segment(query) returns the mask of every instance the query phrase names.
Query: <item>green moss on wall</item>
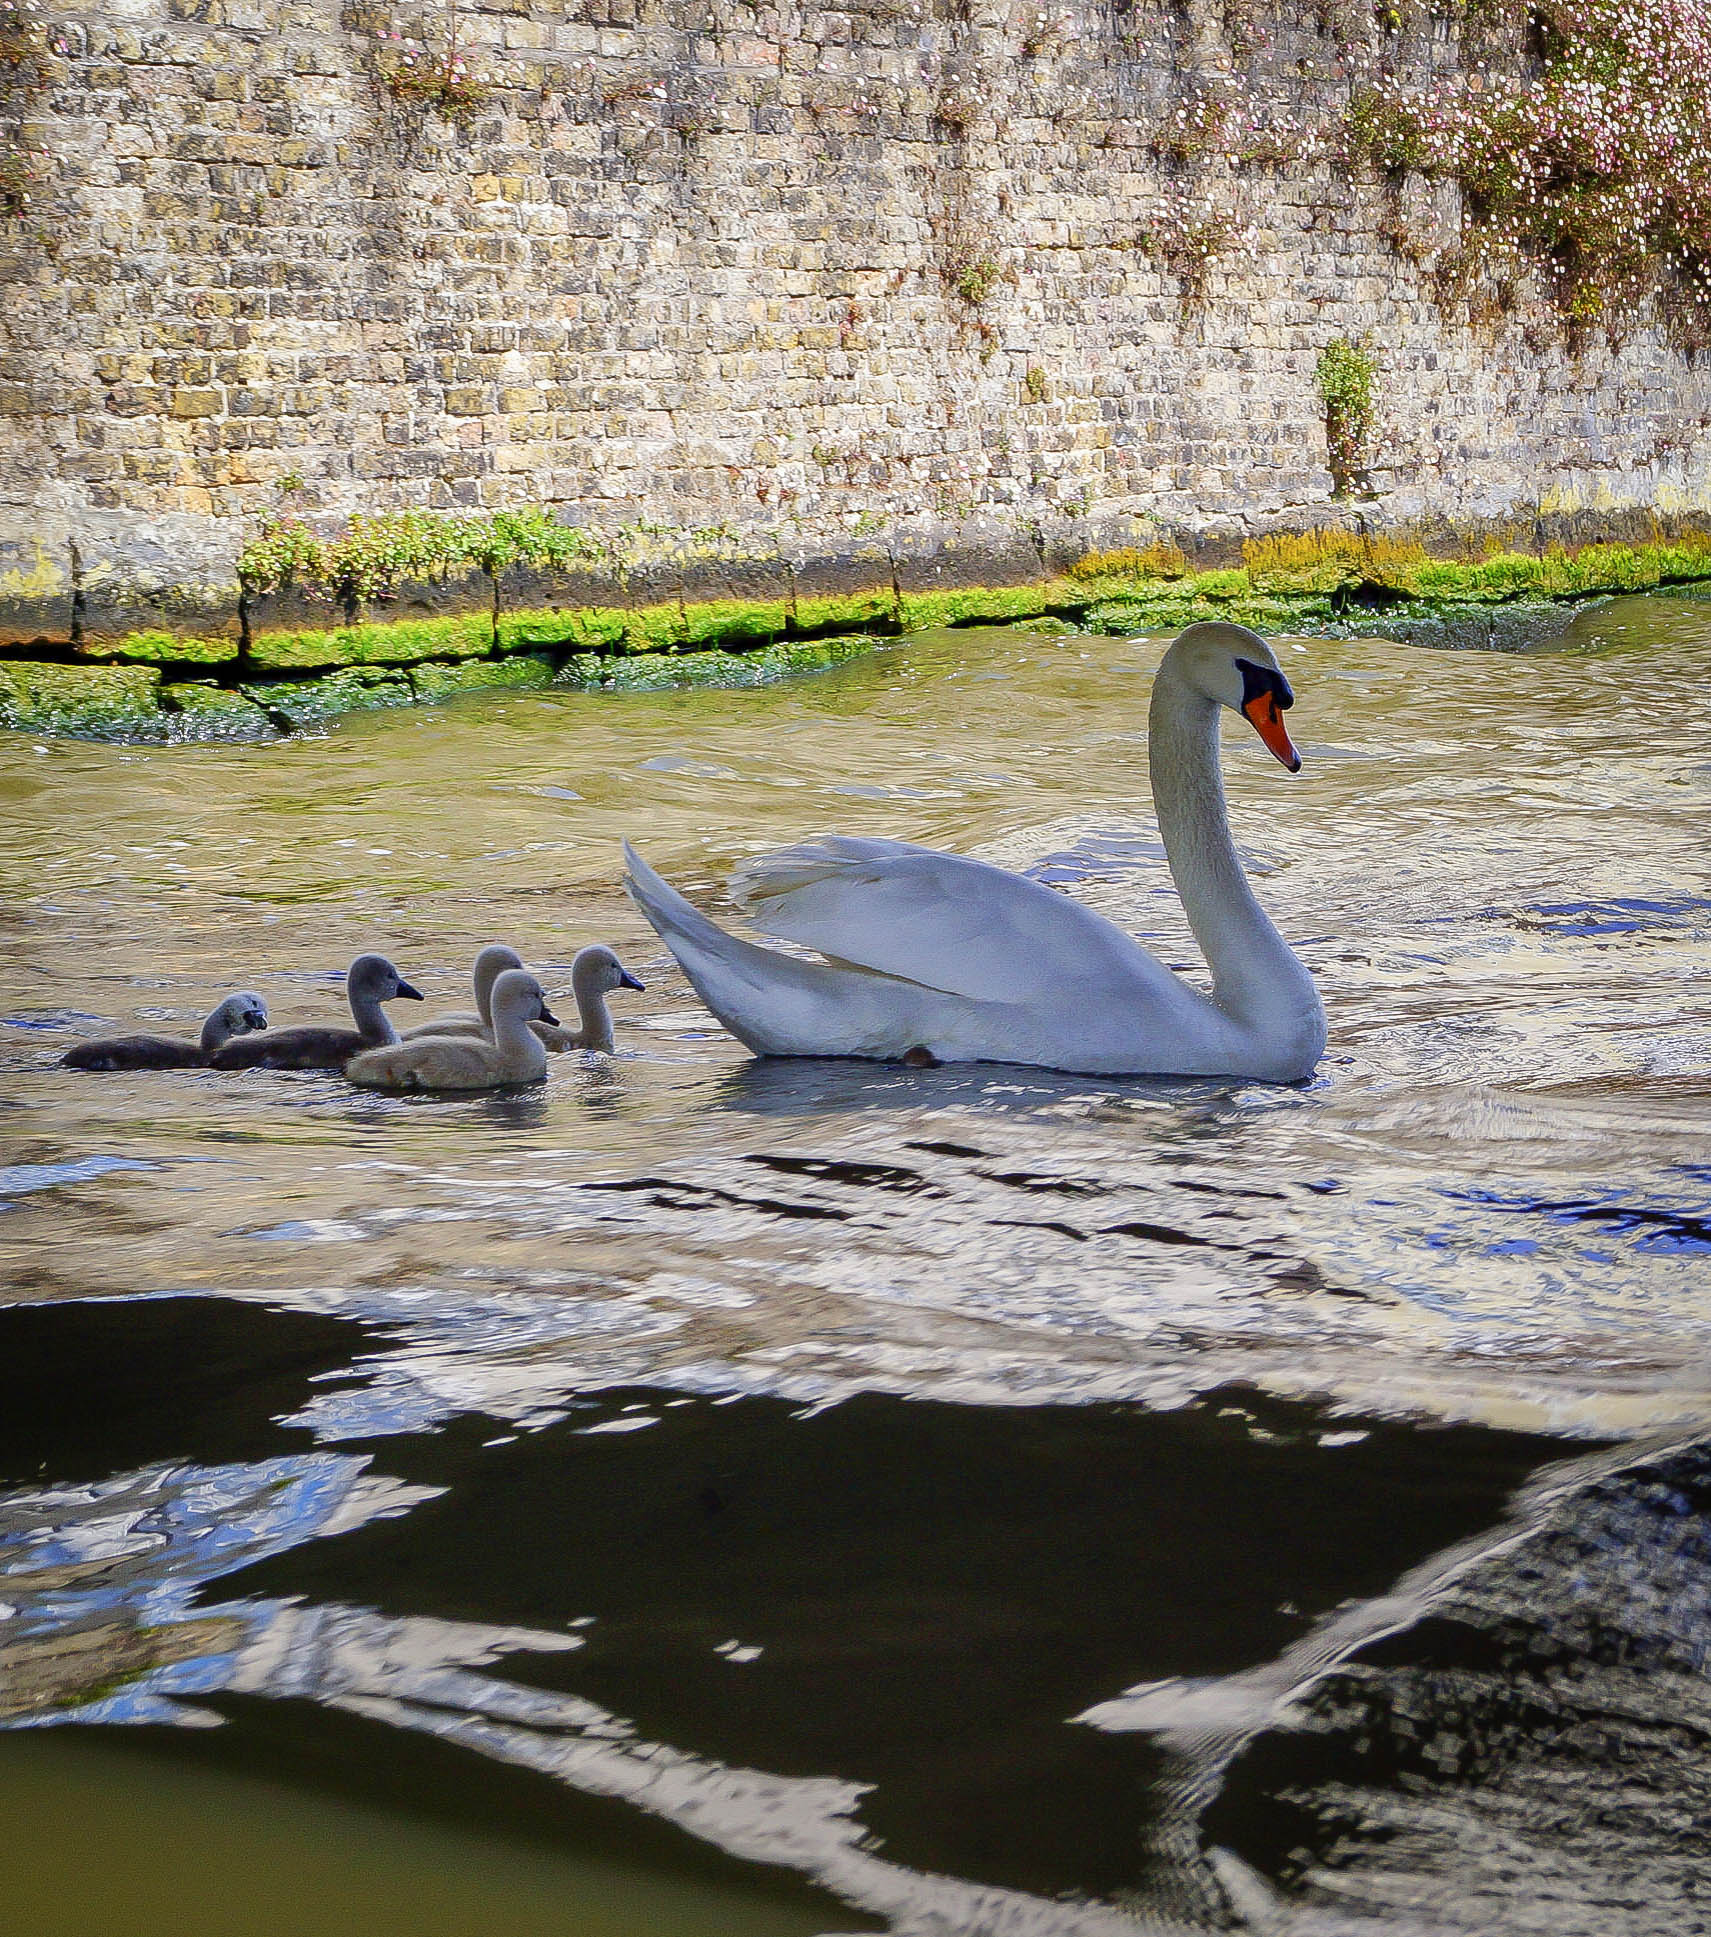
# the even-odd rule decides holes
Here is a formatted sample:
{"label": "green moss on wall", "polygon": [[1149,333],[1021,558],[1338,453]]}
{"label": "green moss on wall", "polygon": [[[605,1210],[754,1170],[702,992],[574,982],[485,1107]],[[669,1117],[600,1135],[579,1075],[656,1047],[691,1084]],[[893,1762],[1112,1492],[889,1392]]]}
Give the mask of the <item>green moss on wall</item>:
{"label": "green moss on wall", "polygon": [[435,664],[418,665],[410,670],[409,681],[417,700],[436,701],[474,692],[527,689],[549,683],[555,674],[550,660],[520,655],[499,662],[483,661],[454,666]]}
{"label": "green moss on wall", "polygon": [[560,683],[606,691],[647,691],[678,687],[758,686],[795,673],[824,670],[872,652],[878,642],[868,633],[806,641],[782,642],[758,652],[738,654],[715,651],[635,654],[612,658],[584,654],[567,662],[558,675]]}
{"label": "green moss on wall", "polygon": [[500,614],[497,627],[498,650],[505,653],[548,647],[578,651],[622,651],[628,614],[621,608],[586,607],[537,609]]}
{"label": "green moss on wall", "polygon": [[269,738],[276,731],[268,715],[243,693],[208,682],[171,682],[160,687],[160,700],[170,736],[176,739]]}
{"label": "green moss on wall", "polygon": [[[549,680],[610,692],[696,685],[744,686],[837,664],[871,649],[880,634],[977,623],[1019,623],[1071,612],[1092,632],[1160,634],[1206,619],[1232,619],[1262,632],[1339,631],[1386,635],[1432,644],[1525,647],[1560,631],[1568,603],[1596,596],[1711,582],[1711,534],[1691,533],[1667,542],[1497,553],[1479,560],[1439,560],[1411,541],[1333,529],[1249,541],[1242,565],[1194,573],[1181,553],[1162,545],[1088,556],[1066,576],[1023,585],[898,593],[889,584],[799,600],[713,600],[531,610],[500,615],[497,625],[486,611],[315,629],[270,629],[253,635],[241,684],[221,686],[215,678],[161,684],[158,666],[0,660],[0,724],[38,731],[127,738],[211,737],[316,726],[354,709],[541,685]],[[134,655],[182,661],[186,642],[164,632],[132,635]]]}
{"label": "green moss on wall", "polygon": [[352,666],[405,665],[428,659],[486,656],[493,644],[493,622],[487,614],[468,613],[453,616],[399,620],[322,629],[301,628],[263,631],[252,634],[247,657],[254,668],[272,671],[299,671]]}
{"label": "green moss on wall", "polygon": [[0,725],[27,731],[71,734],[94,738],[146,737],[159,728],[157,699],[160,676],[155,668],[139,666],[77,666],[18,660],[0,662]]}
{"label": "green moss on wall", "polygon": [[159,664],[220,664],[236,659],[241,648],[237,635],[228,637],[215,634],[193,636],[179,635],[161,628],[126,633],[110,646],[100,646],[92,656],[123,661]]}
{"label": "green moss on wall", "polygon": [[1003,623],[1008,620],[1034,617],[1053,608],[1078,610],[1088,603],[1087,588],[1064,579],[1051,579],[1017,587],[973,588],[902,595],[899,614],[905,632],[972,623]]}

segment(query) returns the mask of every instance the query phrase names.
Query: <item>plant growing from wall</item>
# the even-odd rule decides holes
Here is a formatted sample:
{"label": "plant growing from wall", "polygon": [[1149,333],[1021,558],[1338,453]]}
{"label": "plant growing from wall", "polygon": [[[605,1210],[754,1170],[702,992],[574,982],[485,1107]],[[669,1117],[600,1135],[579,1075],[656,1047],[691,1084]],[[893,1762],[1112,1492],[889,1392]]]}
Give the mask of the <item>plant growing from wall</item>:
{"label": "plant growing from wall", "polygon": [[17,219],[25,216],[30,208],[33,194],[42,179],[46,151],[32,151],[15,142],[7,141],[0,148],[0,219]]}
{"label": "plant growing from wall", "polygon": [[979,306],[986,302],[1003,273],[1003,264],[991,254],[964,254],[953,258],[946,269],[946,281],[960,300],[972,308]]}
{"label": "plant growing from wall", "polygon": [[432,579],[466,567],[497,574],[520,562],[541,569],[562,569],[602,554],[606,548],[584,528],[562,524],[545,508],[534,507],[479,516],[443,516],[419,510],[352,517],[345,532],[323,539],[296,518],[263,516],[259,535],[241,552],[237,571],[247,593],[254,596],[294,587],[306,596],[351,608],[393,595],[403,581]]}
{"label": "plant growing from wall", "polygon": [[455,8],[447,5],[443,32],[437,39],[405,36],[388,27],[380,30],[377,37],[385,46],[375,70],[379,85],[390,98],[403,106],[432,111],[466,132],[480,108],[491,98],[492,86],[486,75],[472,72],[460,42]]}
{"label": "plant growing from wall", "polygon": [[1621,331],[1654,299],[1688,344],[1711,341],[1711,0],[1538,0],[1529,8],[1508,0],[1495,29],[1514,59],[1418,89],[1387,78],[1355,99],[1347,121],[1352,146],[1388,168],[1456,180],[1465,191],[1471,250],[1498,282],[1531,265],[1572,321]]}
{"label": "plant growing from wall", "polygon": [[1203,302],[1212,265],[1241,239],[1233,220],[1215,208],[1192,208],[1167,204],[1158,207],[1145,227],[1135,234],[1133,247],[1158,259],[1178,281],[1187,304]]}
{"label": "plant growing from wall", "polygon": [[1345,496],[1364,482],[1369,445],[1376,414],[1374,389],[1378,366],[1370,351],[1346,339],[1336,339],[1320,354],[1315,373],[1316,386],[1324,408],[1329,462],[1335,495]]}
{"label": "plant growing from wall", "polygon": [[[21,220],[28,215],[44,177],[49,157],[46,149],[29,147],[23,132],[23,120],[47,81],[50,43],[35,0],[0,0],[0,120],[13,125],[0,128],[0,220]],[[62,42],[52,51],[64,51]]]}

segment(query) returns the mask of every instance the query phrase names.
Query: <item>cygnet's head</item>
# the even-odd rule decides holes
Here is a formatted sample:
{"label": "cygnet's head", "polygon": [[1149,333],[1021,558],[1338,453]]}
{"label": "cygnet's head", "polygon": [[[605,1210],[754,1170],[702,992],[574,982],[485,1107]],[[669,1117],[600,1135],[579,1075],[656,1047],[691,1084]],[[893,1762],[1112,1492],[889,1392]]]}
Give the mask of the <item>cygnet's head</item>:
{"label": "cygnet's head", "polygon": [[1213,701],[1245,716],[1268,748],[1292,772],[1299,771],[1302,761],[1284,726],[1281,713],[1294,704],[1294,694],[1271,647],[1257,633],[1235,623],[1217,621],[1191,625],[1173,642],[1160,669],[1162,675],[1167,663],[1174,675]]}
{"label": "cygnet's head", "polygon": [[495,943],[483,947],[475,958],[473,976],[477,988],[484,984],[490,988],[499,975],[509,969],[518,969],[524,966],[521,955],[509,945]]}
{"label": "cygnet's head", "polygon": [[539,1020],[556,1025],[559,1019],[548,1008],[543,987],[532,973],[520,968],[502,972],[494,984],[492,1004],[495,1022],[511,1019],[527,1022]]}
{"label": "cygnet's head", "polygon": [[620,988],[643,991],[646,985],[628,971],[610,947],[598,944],[582,948],[574,958],[571,967],[573,987],[580,995],[606,994]]}
{"label": "cygnet's head", "polygon": [[241,1033],[265,1030],[268,1024],[268,1011],[262,996],[250,991],[239,991],[225,997],[207,1017],[202,1027],[200,1038],[202,1049],[210,1053]]}
{"label": "cygnet's head", "polygon": [[269,1018],[265,1000],[257,993],[250,991],[238,991],[224,998],[214,1012],[214,1017],[228,1038],[239,1034],[266,1030]]}
{"label": "cygnet's head", "polygon": [[384,1002],[399,998],[423,1000],[421,992],[403,979],[393,964],[384,956],[369,952],[354,959],[347,973],[347,990],[353,1002],[360,996]]}

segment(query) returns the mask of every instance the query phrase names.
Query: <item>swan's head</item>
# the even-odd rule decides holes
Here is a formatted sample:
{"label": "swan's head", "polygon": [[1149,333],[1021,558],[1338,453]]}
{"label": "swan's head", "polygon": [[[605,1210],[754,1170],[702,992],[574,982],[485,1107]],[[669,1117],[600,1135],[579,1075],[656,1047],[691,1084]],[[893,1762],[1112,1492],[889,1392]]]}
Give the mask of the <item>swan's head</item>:
{"label": "swan's head", "polygon": [[579,951],[573,961],[571,970],[573,987],[580,995],[606,994],[620,988],[642,991],[646,986],[624,967],[614,951],[606,945],[592,945]]}
{"label": "swan's head", "polygon": [[201,1040],[203,1049],[210,1053],[237,1035],[267,1029],[268,1013],[265,1001],[260,995],[250,991],[239,991],[225,997],[208,1016],[202,1027]]}
{"label": "swan's head", "polygon": [[424,1000],[421,992],[403,979],[393,964],[386,957],[373,953],[358,956],[351,964],[347,974],[347,990],[352,1003],[363,996],[383,1003],[398,998]]}
{"label": "swan's head", "polygon": [[491,1021],[491,993],[499,975],[508,970],[523,968],[522,958],[514,948],[504,944],[491,944],[482,948],[475,959],[473,967],[473,984],[478,1006],[485,1020]]}
{"label": "swan's head", "polygon": [[266,1030],[269,1018],[265,1001],[260,995],[250,991],[240,991],[226,997],[215,1010],[213,1018],[223,1030],[226,1038],[244,1033]]}
{"label": "swan's head", "polygon": [[498,975],[509,969],[518,969],[524,966],[521,956],[514,948],[504,944],[491,944],[482,948],[475,959],[473,972],[475,981],[479,984],[484,980],[490,985],[495,981]]}
{"label": "swan's head", "polygon": [[1231,622],[1208,622],[1190,626],[1173,642],[1159,671],[1168,665],[1176,676],[1209,699],[1245,716],[1272,753],[1293,773],[1299,771],[1302,761],[1283,723],[1282,712],[1294,704],[1294,694],[1270,646],[1256,632]]}
{"label": "swan's head", "polygon": [[502,971],[494,984],[492,1005],[495,1022],[514,1020],[525,1023],[538,1020],[557,1025],[558,1019],[547,1006],[545,992],[536,977],[523,968]]}

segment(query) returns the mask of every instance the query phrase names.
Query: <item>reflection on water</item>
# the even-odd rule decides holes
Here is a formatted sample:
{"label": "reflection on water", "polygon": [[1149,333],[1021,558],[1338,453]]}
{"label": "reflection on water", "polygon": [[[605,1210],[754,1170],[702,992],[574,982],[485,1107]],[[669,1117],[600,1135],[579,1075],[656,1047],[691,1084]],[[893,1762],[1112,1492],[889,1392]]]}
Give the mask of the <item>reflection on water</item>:
{"label": "reflection on water", "polygon": [[[1692,695],[1711,674],[1711,605],[1628,599],[1589,612],[1559,651],[1487,658],[1327,640],[1286,648],[1309,769],[1292,783],[1243,739],[1226,756],[1234,824],[1264,897],[1326,988],[1332,1051],[1306,1089],[750,1060],[714,1027],[612,886],[620,832],[703,897],[742,854],[828,827],[929,839],[1035,872],[1192,964],[1145,797],[1145,679],[1159,646],[1007,632],[929,636],[812,682],[739,694],[530,695],[350,722],[325,738],[266,749],[1,745],[0,1230],[10,1308],[0,1308],[0,1711],[14,1728],[0,1782],[45,1808],[116,1809],[141,1843],[215,1806],[235,1824],[207,1866],[325,1861],[295,1929],[436,1927],[352,1910],[450,1865],[515,1882],[492,1928],[1077,1932],[1405,1914],[1453,1930],[1530,1928],[1495,1887],[1458,1884],[1457,1850],[1526,1870],[1561,1933],[1599,1930],[1595,1817],[1551,1743],[1621,1708],[1623,1764],[1648,1801],[1623,1850],[1665,1915],[1687,1890],[1647,1837],[1697,1796],[1705,1758],[1649,1732],[1617,1658],[1692,1672],[1698,1441],[1707,1432],[1711,901],[1702,859],[1711,770]],[[77,1033],[198,1018],[223,987],[257,986],[283,1020],[333,1009],[348,956],[381,945],[432,998],[460,1007],[474,949],[503,936],[558,976],[584,941],[612,939],[650,982],[619,1019],[619,1058],[561,1058],[538,1093],[458,1100],[357,1095],[326,1073],[81,1075],[52,1065]],[[118,1725],[156,1761],[50,1755],[68,1722]],[[255,1854],[256,1773],[296,1787],[273,1857]],[[47,1849],[18,1886],[58,1904],[72,1888]],[[393,1869],[368,1864],[376,1822],[409,1822]],[[1426,1782],[1437,1769],[1490,1800],[1472,1812]],[[564,1916],[531,1923],[536,1888],[561,1892]]]}

